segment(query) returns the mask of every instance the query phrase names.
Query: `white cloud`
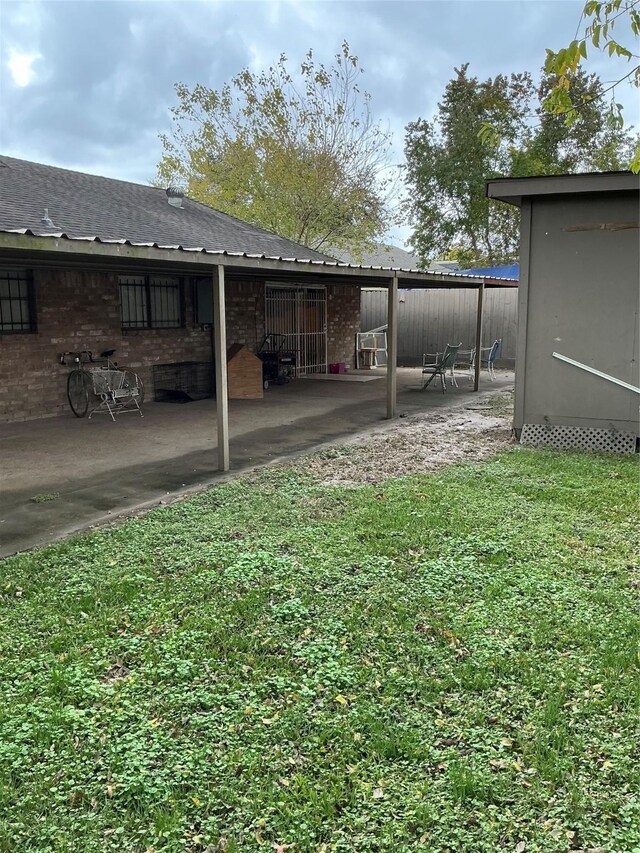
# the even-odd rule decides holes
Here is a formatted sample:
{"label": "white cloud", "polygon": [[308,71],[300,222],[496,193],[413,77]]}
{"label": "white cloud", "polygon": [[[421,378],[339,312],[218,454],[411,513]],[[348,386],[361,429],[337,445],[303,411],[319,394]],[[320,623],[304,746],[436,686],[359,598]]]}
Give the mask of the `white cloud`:
{"label": "white cloud", "polygon": [[[345,38],[365,71],[360,86],[371,94],[372,119],[393,132],[392,162],[402,163],[405,125],[420,118],[431,119],[454,68],[469,61],[471,74],[480,78],[529,70],[536,78],[548,47],[560,46],[573,36],[584,0],[457,0],[359,0],[181,0],[177,2],[126,0],[0,0],[0,150],[9,155],[145,182],[153,176],[162,151],[157,134],[170,131],[169,108],[176,103],[174,84],[179,81],[191,88],[198,82],[217,89],[246,66],[255,72],[270,67],[284,51],[293,74],[310,47],[316,61],[330,67]],[[626,121],[639,124],[640,98],[628,85],[615,92],[625,104]],[[605,81],[615,76],[612,63],[590,50],[590,65]]]}
{"label": "white cloud", "polygon": [[32,66],[35,61],[42,58],[40,53],[27,53],[18,51],[14,49],[10,51],[7,63],[13,82],[19,87],[23,88],[28,86],[35,78],[35,72]]}

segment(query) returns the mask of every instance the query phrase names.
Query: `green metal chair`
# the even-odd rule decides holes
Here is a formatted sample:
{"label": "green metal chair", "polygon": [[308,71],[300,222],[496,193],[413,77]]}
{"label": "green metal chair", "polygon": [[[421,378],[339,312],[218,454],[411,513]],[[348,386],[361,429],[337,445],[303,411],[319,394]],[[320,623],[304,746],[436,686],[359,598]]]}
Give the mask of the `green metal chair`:
{"label": "green metal chair", "polygon": [[[496,339],[490,348],[481,348],[481,367],[486,367],[488,371],[490,380],[494,382],[495,378],[494,362],[500,353],[502,343],[502,339]],[[486,356],[482,354],[486,352]]]}
{"label": "green metal chair", "polygon": [[[440,377],[442,392],[444,393],[446,389],[446,372],[452,368],[455,363],[457,355],[462,343],[455,345],[447,344],[443,353],[429,354],[430,353],[423,354],[423,364],[422,371],[423,377],[429,376],[429,379],[423,379],[423,383],[422,390],[426,389],[436,376]],[[430,361],[433,357],[434,361]]]}

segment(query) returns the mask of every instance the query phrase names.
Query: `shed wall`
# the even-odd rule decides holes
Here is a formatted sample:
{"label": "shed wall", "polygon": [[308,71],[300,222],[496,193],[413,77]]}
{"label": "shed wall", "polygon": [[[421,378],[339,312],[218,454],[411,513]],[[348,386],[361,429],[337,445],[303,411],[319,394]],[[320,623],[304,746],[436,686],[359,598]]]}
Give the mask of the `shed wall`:
{"label": "shed wall", "polygon": [[551,357],[554,351],[638,387],[638,317],[640,305],[639,275],[640,257],[637,195],[619,193],[577,197],[532,198],[529,232],[530,248],[527,273],[523,277],[521,315],[523,319],[521,331],[523,362],[517,365],[515,428],[520,429],[524,423],[579,426],[589,428],[613,428],[638,434],[638,394]]}

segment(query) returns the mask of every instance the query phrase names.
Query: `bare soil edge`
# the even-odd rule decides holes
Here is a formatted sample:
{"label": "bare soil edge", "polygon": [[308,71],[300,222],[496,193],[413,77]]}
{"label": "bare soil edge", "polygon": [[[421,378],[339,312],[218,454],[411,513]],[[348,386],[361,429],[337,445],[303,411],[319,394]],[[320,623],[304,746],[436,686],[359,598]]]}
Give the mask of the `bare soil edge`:
{"label": "bare soil edge", "polygon": [[464,461],[480,461],[515,444],[512,432],[512,388],[457,409],[426,414],[418,414],[392,421],[389,425],[372,433],[362,434],[331,448],[307,455],[293,464],[302,466],[325,485],[353,487],[377,483],[390,478],[433,471],[448,465]]}

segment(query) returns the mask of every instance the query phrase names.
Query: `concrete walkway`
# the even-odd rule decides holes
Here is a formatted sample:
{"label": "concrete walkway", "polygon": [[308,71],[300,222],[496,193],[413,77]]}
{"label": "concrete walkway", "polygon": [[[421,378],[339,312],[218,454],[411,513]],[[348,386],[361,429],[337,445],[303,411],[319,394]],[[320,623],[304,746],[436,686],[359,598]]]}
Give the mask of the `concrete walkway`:
{"label": "concrete walkway", "polygon": [[[308,451],[324,443],[340,441],[356,433],[382,429],[390,423],[386,418],[386,384],[384,370],[361,372],[364,377],[377,376],[371,381],[341,381],[321,378],[293,380],[289,385],[269,387],[262,401],[229,401],[231,472],[224,475],[217,472],[217,434],[215,400],[206,400],[184,404],[144,403],[144,419],[133,413],[122,414],[115,423],[102,414],[91,419],[76,419],[71,413],[57,418],[0,425],[1,470],[0,477],[0,557],[48,543],[88,527],[229,478],[238,472]],[[422,392],[420,369],[398,369],[398,414],[427,413],[476,403],[482,398],[513,386],[514,372],[501,372],[493,384],[483,374],[477,395],[464,378],[444,395],[437,386]]]}

